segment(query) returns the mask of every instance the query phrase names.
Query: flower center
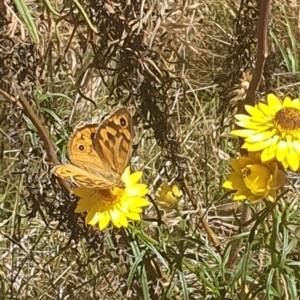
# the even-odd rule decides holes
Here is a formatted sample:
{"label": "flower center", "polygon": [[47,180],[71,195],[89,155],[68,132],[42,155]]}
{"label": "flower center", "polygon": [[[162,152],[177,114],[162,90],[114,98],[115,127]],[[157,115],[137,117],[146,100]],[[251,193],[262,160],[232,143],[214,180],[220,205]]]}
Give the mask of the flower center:
{"label": "flower center", "polygon": [[276,112],[274,120],[275,120],[275,124],[274,124],[277,129],[282,132],[282,131],[290,133],[294,131],[299,131],[300,129],[300,112],[297,108],[291,107],[285,107]]}
{"label": "flower center", "polygon": [[109,204],[113,204],[119,201],[121,198],[124,192],[124,189],[121,189],[117,187],[106,190],[102,190],[98,192],[101,194],[100,200],[101,198],[101,201],[105,202]]}

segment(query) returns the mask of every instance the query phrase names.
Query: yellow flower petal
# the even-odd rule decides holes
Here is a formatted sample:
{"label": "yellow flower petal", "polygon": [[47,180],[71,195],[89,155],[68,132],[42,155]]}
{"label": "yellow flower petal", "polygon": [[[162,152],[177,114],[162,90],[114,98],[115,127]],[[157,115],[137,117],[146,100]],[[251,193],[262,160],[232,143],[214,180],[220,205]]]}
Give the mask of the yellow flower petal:
{"label": "yellow flower petal", "polygon": [[290,97],[286,97],[283,101],[283,107],[293,107],[293,105],[292,101]]}
{"label": "yellow flower petal", "polygon": [[273,131],[265,131],[257,134],[251,135],[252,136],[246,138],[245,141],[249,143],[254,143],[263,141],[268,140],[274,136],[275,132]]}
{"label": "yellow flower petal", "polygon": [[294,140],[293,142],[292,140],[293,146],[293,147],[300,157],[300,142],[298,140]]}
{"label": "yellow flower petal", "polygon": [[134,213],[141,214],[143,212],[142,208],[138,207],[134,208],[135,207],[131,208],[129,213],[126,215],[131,215],[129,214]]}
{"label": "yellow flower petal", "polygon": [[289,166],[289,165],[286,159],[284,159],[281,163],[286,170]]}
{"label": "yellow flower petal", "polygon": [[262,142],[251,143],[245,142],[242,146],[243,149],[246,149],[251,152],[257,152],[262,150],[268,147],[272,144],[272,140],[271,140],[260,141]]}
{"label": "yellow flower petal", "polygon": [[268,106],[274,110],[272,111],[277,111],[281,109],[282,108],[282,104],[280,100],[273,94],[268,94],[267,97]]}
{"label": "yellow flower petal", "polygon": [[270,152],[270,148],[266,148],[262,151],[261,155],[261,158],[262,162],[269,162],[273,160],[276,156],[276,148],[275,148],[271,151]]}
{"label": "yellow flower petal", "polygon": [[242,172],[233,172],[228,176],[228,180],[224,182],[223,187],[226,188],[234,190],[246,190],[247,188],[244,181],[242,176],[243,176]]}
{"label": "yellow flower petal", "polygon": [[272,203],[275,203],[277,196],[277,191],[275,190],[271,191],[270,192],[267,196],[267,200]]}
{"label": "yellow flower petal", "polygon": [[287,152],[288,149],[287,144],[285,141],[280,141],[278,144],[276,154],[276,159],[280,162],[281,162],[285,159]]}
{"label": "yellow flower petal", "polygon": [[296,152],[292,151],[294,152],[289,151],[289,153],[286,157],[287,161],[289,165],[293,171],[297,171],[299,168],[299,158]]}
{"label": "yellow flower petal", "polygon": [[231,131],[231,134],[234,135],[244,138],[252,135],[256,133],[256,130],[250,130],[242,129],[238,129],[240,130],[235,130]]}
{"label": "yellow flower petal", "polygon": [[143,198],[136,197],[131,203],[130,201],[130,209],[133,209],[137,207],[145,207],[150,205],[150,203],[147,199]]}
{"label": "yellow flower petal", "polygon": [[[100,230],[104,230],[108,225],[110,221],[110,215],[108,211],[105,212],[101,214],[101,218],[99,218],[98,225],[99,223],[99,228]],[[97,221],[94,223],[89,223],[90,225],[94,225],[98,222]]]}
{"label": "yellow flower petal", "polygon": [[127,218],[128,218],[135,221],[139,221],[141,220],[140,213],[141,212],[137,213],[131,212],[127,214]]}
{"label": "yellow flower petal", "polygon": [[135,185],[127,187],[127,195],[130,196],[144,196],[148,193],[148,189],[146,185],[142,184],[135,184]]}
{"label": "yellow flower petal", "polygon": [[136,172],[132,174],[131,175],[131,182],[136,184],[142,177],[142,172]]}
{"label": "yellow flower petal", "polygon": [[250,116],[242,114],[236,114],[235,117],[236,120],[239,121],[246,123],[248,123],[251,118]]}
{"label": "yellow flower petal", "polygon": [[262,119],[263,121],[264,114],[258,109],[257,109],[256,105],[255,107],[247,105],[245,105],[245,109],[250,115],[256,119]]}
{"label": "yellow flower petal", "polygon": [[111,210],[109,211],[112,223],[118,228],[123,227],[128,227],[128,222],[126,217],[125,214],[120,211],[115,209],[116,210]]}
{"label": "yellow flower petal", "polygon": [[262,111],[265,116],[269,117],[269,119],[272,119],[274,117],[274,113],[273,109],[270,109],[270,107],[264,103],[260,102],[259,104],[258,102],[258,106],[261,111]]}
{"label": "yellow flower petal", "polygon": [[293,100],[292,99],[292,103],[291,106],[297,108],[299,108],[300,104],[300,99],[298,98]]}
{"label": "yellow flower petal", "polygon": [[240,194],[240,195],[237,193],[235,193],[233,197],[233,200],[236,201],[242,201],[247,199],[247,198],[244,194]]}
{"label": "yellow flower petal", "polygon": [[[258,132],[266,131],[264,130],[270,130],[268,129],[272,127],[268,125],[263,125],[260,123],[259,123],[252,121],[248,123],[237,121],[236,124],[237,125],[240,127],[244,127],[248,129],[249,130],[255,130],[256,134]],[[245,130],[244,128],[243,130]],[[236,131],[235,129],[234,131]]]}

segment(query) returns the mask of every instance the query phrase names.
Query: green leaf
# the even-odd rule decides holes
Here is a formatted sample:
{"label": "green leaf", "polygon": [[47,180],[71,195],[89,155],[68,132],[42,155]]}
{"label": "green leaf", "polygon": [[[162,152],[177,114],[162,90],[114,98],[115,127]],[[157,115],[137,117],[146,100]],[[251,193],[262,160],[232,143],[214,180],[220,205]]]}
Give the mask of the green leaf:
{"label": "green leaf", "polygon": [[35,24],[32,18],[29,10],[26,4],[21,0],[13,0],[14,3],[19,13],[27,28],[29,32],[29,34],[34,42],[34,43],[38,44],[39,43],[39,39],[38,32],[36,28]]}

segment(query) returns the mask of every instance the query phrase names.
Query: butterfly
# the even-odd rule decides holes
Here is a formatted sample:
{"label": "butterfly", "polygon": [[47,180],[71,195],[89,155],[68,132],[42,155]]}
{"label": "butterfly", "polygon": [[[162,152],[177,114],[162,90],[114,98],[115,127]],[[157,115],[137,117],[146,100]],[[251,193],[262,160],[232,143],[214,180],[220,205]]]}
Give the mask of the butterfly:
{"label": "butterfly", "polygon": [[80,125],[75,128],[74,132],[70,138],[68,144],[68,154],[71,164],[59,165],[53,167],[52,172],[57,176],[61,178],[72,182],[79,186],[104,190],[116,187],[124,188],[124,184],[121,180],[121,176],[128,164],[132,148],[134,132],[132,118],[129,112],[126,108],[120,108],[105,119],[99,124],[95,123]]}

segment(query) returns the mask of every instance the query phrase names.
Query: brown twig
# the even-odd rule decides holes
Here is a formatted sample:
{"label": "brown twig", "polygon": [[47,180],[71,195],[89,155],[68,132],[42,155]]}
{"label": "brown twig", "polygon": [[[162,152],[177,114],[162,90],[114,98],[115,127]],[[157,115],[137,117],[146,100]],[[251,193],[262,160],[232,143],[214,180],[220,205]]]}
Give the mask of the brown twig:
{"label": "brown twig", "polygon": [[257,33],[257,51],[255,68],[253,74],[247,94],[244,103],[250,105],[254,105],[255,101],[255,93],[260,83],[262,76],[266,59],[268,55],[267,32],[268,34],[268,19],[272,0],[266,0],[262,1],[261,0],[259,21]]}
{"label": "brown twig", "polygon": [[[13,84],[19,96],[19,101],[18,101],[21,105],[23,109],[23,113],[30,119],[36,128],[43,142],[47,156],[52,166],[59,164],[58,160],[57,159],[55,150],[49,134],[44,127],[40,120],[31,107],[27,100],[22,91],[16,83]],[[60,184],[66,191],[70,192],[70,187],[68,183],[63,180],[59,179],[58,179]]]}
{"label": "brown twig", "polygon": [[[204,215],[201,210],[197,212],[199,219],[203,227],[214,246],[219,253],[221,253],[222,252],[220,246],[220,244],[211,228],[209,226],[204,217]],[[184,188],[190,200],[195,208],[197,208],[197,204],[196,200],[193,196],[189,187],[185,179],[183,183],[184,187]]]}
{"label": "brown twig", "polygon": [[[243,239],[241,239],[234,241],[232,244],[229,257],[227,262],[226,267],[232,270],[235,267],[240,248],[241,248],[242,240]],[[246,204],[242,204],[241,215],[240,221],[242,226],[242,232],[249,230],[249,226],[244,226],[242,225],[248,222],[251,218],[251,212],[249,208]]]}
{"label": "brown twig", "polygon": [[[244,113],[245,111],[244,104],[253,105],[255,104],[255,93],[260,83],[263,72],[265,61],[268,55],[267,37],[268,27],[268,20],[271,4],[271,0],[266,0],[262,1],[261,0],[259,21],[257,32],[257,51],[255,68],[253,74],[248,91],[246,97],[245,101],[243,103],[242,107],[239,107],[239,113]],[[242,239],[233,242],[228,260],[226,266],[227,267],[232,270],[236,265],[238,254],[242,244]],[[251,217],[251,212],[248,206],[243,204],[241,217],[239,222],[244,225]],[[247,231],[249,227],[243,227],[242,231]],[[241,145],[244,141],[243,140],[239,142]]]}

